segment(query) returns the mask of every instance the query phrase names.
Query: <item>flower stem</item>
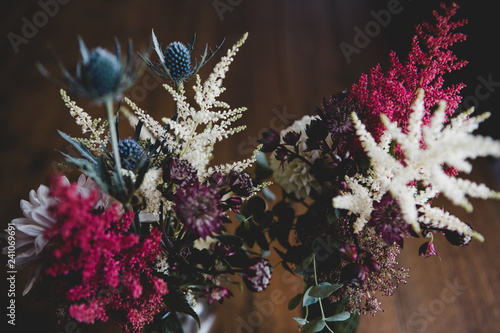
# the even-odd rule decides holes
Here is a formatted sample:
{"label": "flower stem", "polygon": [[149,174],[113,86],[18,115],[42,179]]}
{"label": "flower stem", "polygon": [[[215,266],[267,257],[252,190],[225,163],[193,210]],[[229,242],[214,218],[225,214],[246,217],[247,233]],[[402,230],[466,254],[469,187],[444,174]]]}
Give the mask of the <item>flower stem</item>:
{"label": "flower stem", "polygon": [[110,137],[115,165],[115,173],[118,173],[118,178],[120,190],[124,190],[125,189],[123,178],[121,174],[121,169],[122,169],[119,152],[118,145],[118,140],[117,133],[114,120],[114,111],[112,99],[108,99],[105,103],[105,107],[108,120],[108,124],[110,133]]}

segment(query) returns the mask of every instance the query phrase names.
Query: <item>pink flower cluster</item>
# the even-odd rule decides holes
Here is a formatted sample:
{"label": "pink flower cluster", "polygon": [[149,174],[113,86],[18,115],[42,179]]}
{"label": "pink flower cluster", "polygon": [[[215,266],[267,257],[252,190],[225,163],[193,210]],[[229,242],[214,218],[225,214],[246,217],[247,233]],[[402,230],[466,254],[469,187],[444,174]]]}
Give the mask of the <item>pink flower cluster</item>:
{"label": "pink flower cluster", "polygon": [[86,198],[77,192],[77,184],[65,185],[61,178],[54,178],[51,194],[59,203],[51,207],[50,211],[56,222],[45,234],[52,246],[47,253],[50,263],[46,269],[53,291],[69,304],[68,314],[79,322],[90,323],[97,321],[105,322],[110,318],[127,332],[139,332],[143,326],[153,320],[153,316],[163,309],[163,297],[168,291],[165,281],[155,276],[153,266],[160,251],[161,233],[154,228],[149,235],[144,237],[126,232],[135,217],[132,212],[121,213],[117,204],[105,210],[95,207],[98,194],[96,190]]}
{"label": "pink flower cluster", "polygon": [[349,99],[356,101],[366,113],[366,118],[363,122],[376,139],[380,138],[385,129],[380,120],[380,115],[385,114],[389,119],[405,129],[408,124],[408,116],[417,91],[420,87],[425,90],[425,97],[424,101],[426,110],[423,120],[424,125],[429,123],[432,108],[443,100],[447,103],[446,113],[451,116],[462,98],[458,94],[465,85],[463,83],[443,88],[444,81],[443,74],[459,69],[467,64],[465,60],[457,60],[456,55],[448,49],[453,43],[464,41],[466,37],[463,33],[455,33],[454,30],[464,25],[466,20],[451,22],[452,18],[459,8],[455,3],[448,7],[441,3],[444,15],[434,11],[436,23],[432,24],[425,22],[416,27],[416,34],[413,38],[411,50],[405,63],[401,63],[394,51],[390,55],[390,68],[385,74],[379,64],[370,70],[369,75],[363,74],[355,85],[354,83],[349,92]]}

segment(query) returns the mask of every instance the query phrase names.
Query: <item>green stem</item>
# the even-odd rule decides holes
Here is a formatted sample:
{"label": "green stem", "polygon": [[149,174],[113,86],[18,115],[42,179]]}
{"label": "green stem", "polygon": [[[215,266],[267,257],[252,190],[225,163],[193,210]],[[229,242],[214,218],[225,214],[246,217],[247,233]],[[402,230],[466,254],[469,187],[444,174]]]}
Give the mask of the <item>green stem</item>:
{"label": "green stem", "polygon": [[[316,286],[318,286],[317,273],[316,268],[316,264],[315,255],[313,255],[313,265],[315,282]],[[319,302],[320,309],[323,321],[324,320],[326,319],[322,303],[321,298],[318,298]],[[326,322],[325,321],[325,326],[330,332],[334,333],[334,331],[330,328]]]}
{"label": "green stem", "polygon": [[118,174],[119,186],[120,190],[124,190],[125,187],[121,171],[122,168],[120,158],[118,146],[118,139],[115,125],[114,116],[114,109],[112,100],[108,99],[105,103],[105,107],[107,116],[111,142],[115,165],[114,171]]}

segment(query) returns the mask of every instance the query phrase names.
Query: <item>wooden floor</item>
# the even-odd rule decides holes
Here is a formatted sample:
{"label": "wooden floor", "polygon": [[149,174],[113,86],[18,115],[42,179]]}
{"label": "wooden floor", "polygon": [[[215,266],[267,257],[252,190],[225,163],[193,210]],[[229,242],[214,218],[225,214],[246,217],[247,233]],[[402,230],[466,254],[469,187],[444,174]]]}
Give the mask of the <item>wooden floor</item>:
{"label": "wooden floor", "polygon": [[[3,226],[20,215],[19,200],[28,196],[29,190],[43,183],[62,158],[56,150],[65,151],[66,145],[56,130],[78,135],[79,131],[58,96],[58,89],[51,85],[36,71],[34,64],[38,59],[55,71],[48,47],[52,47],[70,68],[78,58],[77,36],[81,35],[89,47],[100,45],[111,47],[115,36],[123,43],[130,37],[139,51],[147,48],[152,28],[164,44],[176,40],[187,43],[197,33],[194,55],[201,53],[206,42],[213,47],[225,39],[223,49],[228,48],[246,32],[250,33],[249,39],[238,55],[226,80],[225,100],[233,106],[249,107],[241,123],[249,124],[247,130],[217,147],[216,160],[228,161],[247,157],[255,145],[257,134],[268,126],[284,127],[305,114],[311,114],[323,98],[347,88],[361,74],[377,63],[386,64],[388,51],[393,48],[402,54],[408,49],[414,24],[431,18],[431,11],[438,7],[438,1],[419,1],[318,0],[314,1],[284,0],[266,1],[262,0],[152,1],[68,1],[55,7],[56,1],[2,1],[0,5],[0,138],[0,217]],[[417,251],[420,241],[407,241],[399,263],[412,269],[409,284],[400,288],[394,297],[383,299],[384,314],[361,318],[360,332],[437,333],[500,332],[500,242],[494,237],[500,237],[500,203],[477,201],[473,214],[467,215],[459,210],[452,210],[486,237],[485,243],[474,243],[464,248],[453,247],[438,237],[437,249],[443,259],[418,257]],[[483,133],[499,138],[500,107],[498,37],[499,29],[492,1],[458,1],[463,8],[460,17],[470,17],[470,23],[463,31],[471,36],[467,43],[456,47],[459,57],[469,59],[470,65],[458,75],[450,77],[450,84],[463,81],[470,86],[463,92],[470,104],[478,104],[480,110],[493,110],[493,115]],[[285,274],[279,267],[272,278],[272,287],[262,294],[238,294],[231,300],[216,308],[218,316],[213,332],[294,332],[298,330],[291,317],[297,315],[286,310],[287,300],[301,290],[300,278]],[[17,324],[13,332],[81,332],[113,332],[112,327],[96,328],[56,322],[51,307],[29,296],[21,297],[22,280],[17,286]],[[148,72],[128,95],[157,119],[172,114],[172,104],[167,93],[159,87]],[[365,29],[389,5],[399,4],[397,13],[387,18],[377,34],[373,33],[347,62],[339,46],[342,41],[355,46],[356,28]],[[496,186],[491,160],[478,163],[472,178]],[[100,109],[81,100],[80,104],[93,116],[105,116]],[[2,269],[2,308],[6,306],[7,285]],[[200,75],[208,75],[206,68]]]}

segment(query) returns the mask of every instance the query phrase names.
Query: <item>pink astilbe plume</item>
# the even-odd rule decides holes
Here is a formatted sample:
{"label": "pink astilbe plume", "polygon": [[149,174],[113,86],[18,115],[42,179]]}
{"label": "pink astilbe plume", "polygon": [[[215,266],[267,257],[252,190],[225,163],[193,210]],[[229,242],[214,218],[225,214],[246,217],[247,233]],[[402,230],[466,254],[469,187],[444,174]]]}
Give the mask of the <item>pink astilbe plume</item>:
{"label": "pink astilbe plume", "polygon": [[451,19],[460,7],[454,3],[449,7],[441,4],[444,15],[434,10],[435,24],[424,22],[416,27],[416,33],[412,41],[412,46],[406,62],[402,64],[394,51],[390,55],[390,68],[385,74],[380,65],[374,66],[368,75],[363,74],[357,83],[353,84],[350,90],[349,98],[356,101],[366,113],[366,118],[363,122],[374,136],[377,141],[385,130],[380,120],[380,115],[385,114],[392,121],[396,122],[405,130],[408,123],[408,117],[411,112],[411,106],[416,97],[416,93],[419,88],[423,88],[425,92],[425,114],[423,118],[424,126],[429,123],[432,108],[443,100],[447,102],[446,114],[451,116],[462,98],[458,94],[465,85],[461,83],[447,87],[443,87],[444,81],[442,75],[461,68],[466,65],[466,61],[457,59],[456,55],[448,48],[455,43],[463,41],[467,38],[464,34],[454,32],[454,30],[466,24],[466,20],[452,22]]}
{"label": "pink astilbe plume", "polygon": [[49,209],[57,222],[45,234],[53,246],[48,252],[49,264],[46,270],[51,289],[68,303],[68,314],[79,322],[92,323],[112,319],[127,332],[139,332],[144,325],[153,320],[153,316],[163,309],[162,297],[168,292],[166,282],[152,274],[155,261],[160,252],[161,233],[154,228],[148,236],[142,237],[126,232],[133,220],[133,212],[121,212],[116,204],[105,211],[95,208],[97,193],[93,193],[85,198],[77,192],[75,184],[65,185],[60,178],[54,178],[51,195],[59,201]]}

